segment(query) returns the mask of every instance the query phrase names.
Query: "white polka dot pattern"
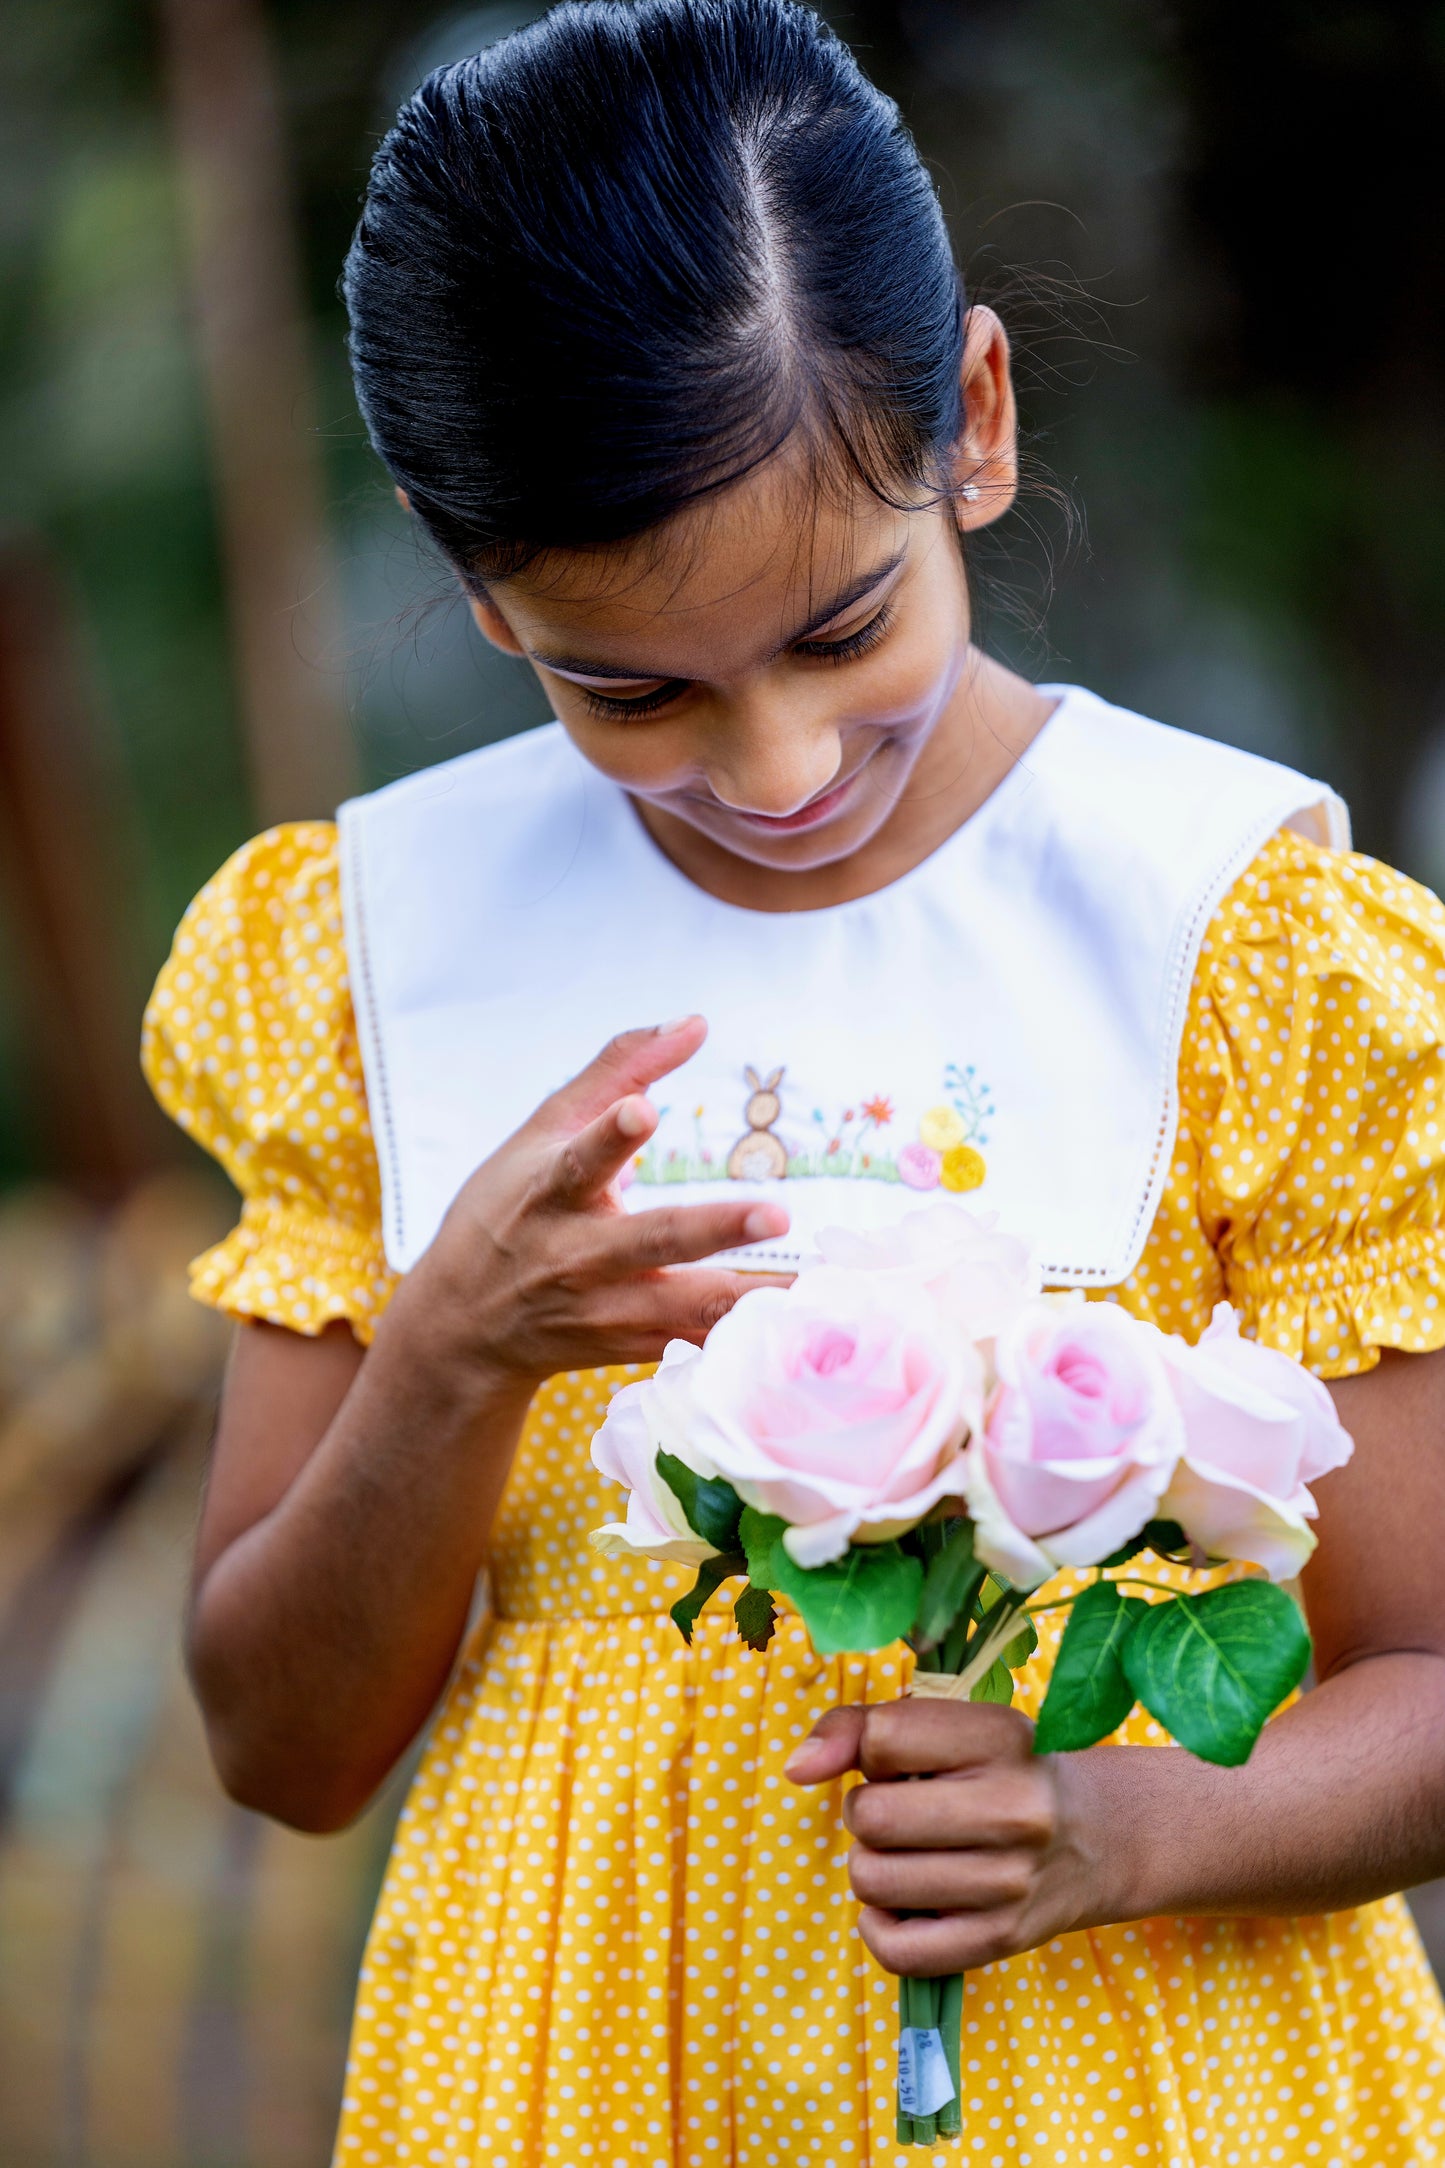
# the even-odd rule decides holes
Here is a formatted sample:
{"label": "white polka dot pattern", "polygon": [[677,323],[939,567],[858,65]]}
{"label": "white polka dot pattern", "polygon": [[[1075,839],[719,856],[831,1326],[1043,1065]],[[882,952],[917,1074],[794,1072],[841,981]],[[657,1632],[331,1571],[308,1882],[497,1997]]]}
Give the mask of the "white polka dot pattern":
{"label": "white polka dot pattern", "polygon": [[148,1079],[164,1109],[222,1165],[246,1200],[239,1228],[193,1266],[192,1293],[235,1316],[262,1318],[311,1335],[344,1316],[366,1340],[396,1285],[381,1248],[379,1177],[367,1109],[346,969],[334,825],[319,823],[274,828],[242,848],[200,893],[183,921],[146,1013],[142,1054]]}
{"label": "white polka dot pattern", "polygon": [[[897,1693],[910,1661],[898,1652],[820,1663],[791,1615],[764,1657],[741,1648],[720,1595],[687,1650],[665,1614],[687,1573],[594,1557],[584,1539],[619,1503],[587,1458],[607,1398],[634,1370],[557,1377],[536,1396],[493,1537],[496,1616],[481,1629],[436,1724],[399,1833],[364,1965],[337,2159],[340,2168],[442,2163],[478,2168],[869,2168],[976,2163],[982,2168],[1428,2167],[1445,2162],[1445,2015],[1401,1903],[1303,1921],[1160,1921],[1073,1936],[969,1979],[964,2015],[964,2136],[925,2153],[898,2149],[893,2133],[895,1991],[857,1941],[837,1792],[799,1795],[780,1775],[787,1751],[829,1704]],[[1334,1376],[1370,1366],[1380,1346],[1440,1346],[1443,910],[1397,874],[1284,836],[1268,845],[1216,914],[1198,969],[1180,1066],[1181,1121],[1169,1188],[1137,1271],[1111,1298],[1193,1338],[1226,1293],[1252,1330]],[[194,1268],[201,1300],[312,1333],[341,1316],[367,1339],[395,1284],[381,1256],[377,1178],[347,992],[332,828],[276,829],[239,853],[191,907],[147,1015],[146,1068],[161,1101],[227,1168],[247,1198],[240,1228]],[[1018,1698],[1036,1710],[1061,1628],[1050,1615]],[[1136,1712],[1119,1737],[1157,1743],[1159,1728]]]}

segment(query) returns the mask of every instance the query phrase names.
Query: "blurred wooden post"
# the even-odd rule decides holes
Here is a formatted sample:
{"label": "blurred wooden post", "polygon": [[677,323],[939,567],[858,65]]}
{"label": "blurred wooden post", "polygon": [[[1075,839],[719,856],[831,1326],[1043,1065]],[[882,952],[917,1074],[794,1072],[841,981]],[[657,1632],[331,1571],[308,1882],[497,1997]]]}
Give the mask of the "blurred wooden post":
{"label": "blurred wooden post", "polygon": [[124,802],[97,732],[71,611],[53,568],[39,549],[13,545],[0,553],[0,896],[9,950],[16,957],[21,1029],[51,1170],[102,1198],[117,1196],[142,1174],[174,1156],[171,1133],[143,1084],[137,1060],[142,987],[139,930],[126,916],[133,885]]}
{"label": "blurred wooden post", "polygon": [[192,291],[207,402],[239,699],[256,810],[263,822],[329,814],[355,787],[355,761],[339,674],[340,646],[334,570],[328,546],[302,288],[289,196],[276,72],[259,0],[160,0],[173,121],[189,230]]}

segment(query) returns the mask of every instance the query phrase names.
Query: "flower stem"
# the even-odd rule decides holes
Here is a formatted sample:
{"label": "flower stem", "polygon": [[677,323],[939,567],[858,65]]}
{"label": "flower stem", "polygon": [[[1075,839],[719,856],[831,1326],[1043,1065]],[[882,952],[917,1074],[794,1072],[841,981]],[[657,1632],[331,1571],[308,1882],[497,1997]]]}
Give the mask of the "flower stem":
{"label": "flower stem", "polygon": [[942,1982],[939,2003],[939,2028],[954,2090],[954,2098],[939,2111],[937,2122],[938,2136],[943,2137],[962,2135],[961,2096],[961,2022],[965,1977],[960,1973],[946,1977]]}
{"label": "flower stem", "polygon": [[[940,1981],[932,1978],[915,1978],[910,1983],[912,1991],[913,2025],[926,2032],[936,2030],[938,2026]],[[924,2116],[913,2115],[914,2144],[931,2144],[937,2136],[937,2114],[932,2113]]]}

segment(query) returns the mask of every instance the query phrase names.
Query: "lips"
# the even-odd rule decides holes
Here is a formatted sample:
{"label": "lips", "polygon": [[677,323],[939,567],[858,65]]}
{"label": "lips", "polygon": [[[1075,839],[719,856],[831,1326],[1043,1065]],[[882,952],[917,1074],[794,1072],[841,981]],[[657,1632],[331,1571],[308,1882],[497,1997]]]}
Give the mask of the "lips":
{"label": "lips", "polygon": [[830,818],[844,802],[856,779],[856,773],[811,800],[793,813],[775,816],[734,808],[727,808],[731,816],[770,833],[790,833],[809,829]]}

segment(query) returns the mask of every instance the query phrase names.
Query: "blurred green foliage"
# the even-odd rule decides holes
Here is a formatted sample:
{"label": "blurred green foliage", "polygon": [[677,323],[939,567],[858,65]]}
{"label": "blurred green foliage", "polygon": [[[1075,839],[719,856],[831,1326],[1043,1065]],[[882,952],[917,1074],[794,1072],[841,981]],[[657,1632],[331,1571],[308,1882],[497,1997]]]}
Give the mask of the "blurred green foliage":
{"label": "blurred green foliage", "polygon": [[[939,179],[968,274],[1015,313],[1034,452],[1087,515],[1087,545],[1065,549],[1067,522],[1043,495],[1014,522],[997,575],[1036,617],[1049,599],[1048,637],[1028,639],[997,609],[993,635],[1040,673],[1071,675],[1169,719],[1325,770],[1354,799],[1362,842],[1437,880],[1445,873],[1445,580],[1440,133],[1445,7],[1292,0],[1264,10],[1221,0],[1153,7],[1142,0],[842,0],[828,11],[910,116]],[[221,574],[156,20],[141,0],[9,0],[0,99],[0,532],[39,538],[63,568],[98,721],[118,742],[137,840],[135,893],[116,900],[143,969],[153,970],[186,899],[252,826],[231,690]],[[345,374],[335,281],[376,137],[424,66],[473,48],[533,12],[524,2],[425,14],[399,0],[272,0],[266,9],[283,85],[344,619],[343,671],[373,781],[536,719],[540,700],[524,676],[481,649],[459,609],[426,610],[447,581],[416,549],[365,447]],[[44,1154],[27,1102],[24,1002],[0,941],[0,1174]],[[1068,272],[1061,289],[1010,290],[1007,266],[1021,259]]]}

